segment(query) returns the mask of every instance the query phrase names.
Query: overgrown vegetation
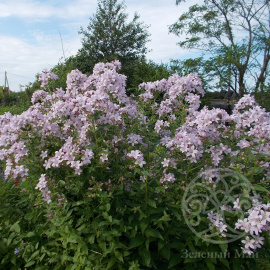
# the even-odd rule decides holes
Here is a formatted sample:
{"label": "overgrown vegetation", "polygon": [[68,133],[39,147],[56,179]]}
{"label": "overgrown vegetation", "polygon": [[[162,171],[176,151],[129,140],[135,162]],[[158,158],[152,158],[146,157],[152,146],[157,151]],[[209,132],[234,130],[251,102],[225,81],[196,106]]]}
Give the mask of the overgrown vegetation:
{"label": "overgrown vegetation", "polygon": [[[116,0],[100,0],[97,13],[91,20],[87,30],[80,29],[84,36],[82,49],[74,56],[62,60],[50,70],[25,87],[25,91],[5,93],[0,89],[0,269],[60,269],[128,270],[151,269],[269,269],[270,247],[269,228],[270,224],[269,183],[269,140],[270,116],[255,101],[252,96],[246,96],[239,101],[232,116],[220,109],[209,110],[203,106],[211,106],[211,100],[225,98],[220,90],[232,89],[238,92],[237,80],[242,64],[236,69],[231,67],[245,57],[246,50],[238,44],[229,48],[217,49],[215,57],[180,60],[173,60],[167,64],[158,64],[146,58],[147,27],[139,22],[137,14],[131,23],[127,23],[123,4],[118,5]],[[170,29],[175,33],[187,27],[179,23],[195,19],[190,15],[203,13],[206,22],[217,22],[219,28],[225,27],[217,18],[218,11],[209,12],[209,5],[219,2],[222,8],[227,5],[225,15],[235,12],[243,1],[206,1],[204,7],[194,6]],[[266,68],[253,97],[266,111],[270,111],[270,89],[268,84]],[[202,24],[190,25],[193,32],[213,34],[204,28]],[[191,38],[180,45],[191,46],[200,40]],[[118,61],[104,64],[107,60],[119,60],[123,62],[120,75]],[[126,44],[122,34],[128,34],[133,44]],[[46,76],[54,73],[59,79],[46,81]],[[232,232],[242,234],[239,238],[229,241]],[[268,46],[267,41],[265,46],[256,48],[260,51]],[[115,36],[122,42],[114,44]],[[98,38],[100,47],[93,45]],[[229,29],[218,34],[228,34]],[[135,26],[137,33],[131,32]],[[99,33],[105,27],[106,31]]]}
{"label": "overgrown vegetation", "polygon": [[269,130],[270,115],[257,105],[254,99],[247,95],[239,101],[232,116],[220,109],[209,110],[205,108],[200,111],[200,95],[205,95],[199,77],[193,74],[183,77],[174,74],[167,79],[139,84],[139,93],[133,97],[126,96],[125,77],[117,72],[121,64],[116,61],[108,64],[96,64],[93,74],[89,77],[76,70],[69,74],[65,91],[59,89],[52,92],[50,80],[57,77],[48,70],[41,78],[43,90],[35,91],[31,99],[33,106],[18,116],[7,114],[0,116],[0,147],[3,172],[0,191],[1,217],[0,261],[2,269],[124,269],[136,270],[143,269],[224,269],[255,268],[259,259],[269,258],[269,233],[270,217],[269,190],[269,133],[260,131]]}

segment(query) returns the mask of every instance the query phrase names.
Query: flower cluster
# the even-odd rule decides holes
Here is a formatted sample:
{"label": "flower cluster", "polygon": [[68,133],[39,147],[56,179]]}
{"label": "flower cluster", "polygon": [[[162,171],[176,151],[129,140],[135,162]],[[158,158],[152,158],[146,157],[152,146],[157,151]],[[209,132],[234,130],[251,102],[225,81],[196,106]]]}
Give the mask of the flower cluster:
{"label": "flower cluster", "polygon": [[49,79],[56,80],[58,79],[58,76],[56,75],[48,69],[44,69],[40,75],[39,76],[39,80],[41,83],[41,87],[45,87],[44,88],[48,85],[49,81]]}
{"label": "flower cluster", "polygon": [[[0,161],[5,162],[4,179],[16,182],[17,187],[31,179],[35,180],[36,189],[40,191],[44,200],[48,203],[54,202],[54,197],[64,201],[60,195],[53,195],[58,182],[70,179],[69,186],[75,185],[75,179],[88,182],[95,170],[106,179],[95,178],[91,183],[91,190],[96,184],[97,190],[110,191],[121,181],[127,193],[138,183],[152,181],[158,186],[157,190],[162,192],[153,192],[157,197],[165,192],[184,190],[187,183],[197,175],[203,175],[213,188],[220,178],[218,173],[214,174],[212,169],[229,167],[247,175],[254,169],[261,178],[269,179],[270,173],[269,160],[266,156],[270,154],[270,114],[260,107],[251,95],[246,95],[236,104],[232,115],[221,109],[209,109],[205,107],[200,109],[200,96],[204,94],[200,78],[195,73],[182,77],[176,74],[159,81],[140,84],[139,89],[141,93],[138,97],[128,96],[126,92],[126,76],[117,73],[121,66],[119,61],[108,63],[99,63],[95,65],[92,75],[88,76],[75,69],[67,75],[67,89],[55,89],[50,93],[40,89],[32,95],[32,106],[20,115],[5,114],[0,116]],[[250,236],[244,240],[245,247],[244,252],[250,252],[261,245],[263,239],[258,234],[268,230],[269,205],[260,204],[252,207],[244,220],[238,220],[237,229],[249,232]],[[227,229],[221,214],[210,212],[207,218],[222,235]],[[49,79],[58,79],[51,71],[45,70],[40,76],[42,87],[46,87]],[[245,160],[246,154],[252,156],[257,163]],[[234,209],[239,209],[239,201],[235,201]],[[55,179],[56,187],[51,188],[52,183],[51,179]],[[125,168],[136,169],[124,172]],[[70,187],[65,183],[65,190]],[[95,195],[89,193],[90,199]],[[37,168],[32,167],[34,161]]]}
{"label": "flower cluster", "polygon": [[221,214],[217,213],[214,213],[212,210],[211,212],[207,214],[209,215],[207,217],[210,221],[215,228],[216,226],[216,229],[220,232],[223,237],[227,237],[226,236],[223,232],[223,231],[227,231],[227,226],[228,225],[224,224],[224,220]]}
{"label": "flower cluster", "polygon": [[241,240],[245,247],[242,247],[243,253],[251,255],[258,248],[260,248],[263,243],[264,237],[261,237],[260,234],[265,231],[270,231],[270,204],[264,204],[260,203],[257,199],[253,199],[253,207],[249,209],[246,213],[246,218],[242,219],[238,219],[237,223],[235,224],[235,228],[242,230],[249,234],[249,236],[245,236],[245,240]]}
{"label": "flower cluster", "polygon": [[44,174],[42,174],[36,187],[34,188],[40,190],[42,194],[43,200],[47,202],[48,203],[52,202],[51,201],[51,199],[50,195],[51,191],[48,188],[48,184],[46,179],[46,175]]}
{"label": "flower cluster", "polygon": [[135,164],[140,165],[138,166],[143,167],[144,163],[145,165],[146,163],[143,158],[143,154],[138,150],[132,150],[131,152],[126,155],[130,158],[135,159]]}

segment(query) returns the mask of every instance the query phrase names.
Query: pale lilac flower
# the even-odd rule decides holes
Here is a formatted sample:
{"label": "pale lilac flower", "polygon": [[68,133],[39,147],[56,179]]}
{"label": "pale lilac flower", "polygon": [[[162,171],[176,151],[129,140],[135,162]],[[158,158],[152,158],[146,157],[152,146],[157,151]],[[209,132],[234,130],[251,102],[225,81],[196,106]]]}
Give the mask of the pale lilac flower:
{"label": "pale lilac flower", "polygon": [[252,255],[253,253],[253,251],[252,250],[241,247],[243,254],[245,254]]}
{"label": "pale lilac flower", "polygon": [[257,248],[261,248],[264,243],[263,240],[266,238],[258,236],[253,236],[255,241],[255,250]]}
{"label": "pale lilac flower", "polygon": [[237,145],[238,146],[242,149],[245,148],[250,147],[250,142],[244,139],[242,141],[241,139]]}
{"label": "pale lilac flower", "polygon": [[108,161],[108,154],[103,153],[103,154],[100,155],[101,162],[104,163],[106,161]]}
{"label": "pale lilac flower", "polygon": [[93,159],[94,155],[93,151],[91,149],[87,149],[82,151],[83,156],[82,159],[82,165],[89,164],[91,163],[91,159]]}
{"label": "pale lilac flower", "polygon": [[161,183],[168,182],[174,183],[176,180],[175,175],[171,173],[168,173],[168,174],[164,172],[164,174],[163,178],[160,179],[160,181]]}
{"label": "pale lilac flower", "polygon": [[236,209],[241,210],[241,208],[239,204],[240,202],[240,198],[237,198],[235,202],[232,204],[234,205],[233,208]]}
{"label": "pale lilac flower", "polygon": [[50,79],[57,80],[58,78],[58,76],[48,69],[45,69],[41,72],[43,73],[39,75],[39,80],[41,83],[41,87],[46,87],[48,84],[48,79]]}
{"label": "pale lilac flower", "polygon": [[169,167],[170,161],[170,159],[165,158],[161,163],[163,166],[164,167]]}
{"label": "pale lilac flower", "polygon": [[40,156],[41,156],[42,159],[45,159],[48,155],[48,150],[44,151],[42,151]]}
{"label": "pale lilac flower", "polygon": [[213,226],[215,226],[218,231],[222,233],[220,234],[224,237],[226,237],[226,235],[222,232],[227,231],[227,225],[223,223],[224,221],[224,220],[221,214],[217,213],[215,213],[212,211],[208,213],[207,218],[209,219]]}
{"label": "pale lilac flower", "polygon": [[252,248],[250,249],[255,249],[255,240],[251,238],[248,236],[247,237],[246,235],[245,240],[240,241],[245,245],[245,249],[248,249]]}
{"label": "pale lilac flower", "polygon": [[135,134],[132,133],[127,135],[128,143],[132,145],[133,146],[137,144],[141,144],[142,142],[142,136]]}
{"label": "pale lilac flower", "polygon": [[134,158],[136,160],[135,164],[140,165],[138,166],[143,167],[144,163],[145,165],[146,163],[143,159],[143,154],[138,150],[132,150],[131,152],[126,155],[130,158]]}
{"label": "pale lilac flower", "polygon": [[48,95],[48,92],[47,92],[43,90],[38,90],[34,92],[31,99],[31,103],[34,104],[38,101],[42,102]]}
{"label": "pale lilac flower", "polygon": [[39,189],[41,191],[44,202],[45,200],[48,203],[52,202],[51,201],[51,199],[50,194],[52,192],[48,189],[48,185],[47,181],[46,176],[45,174],[42,174],[39,179],[39,181],[36,187],[35,188],[35,189]]}

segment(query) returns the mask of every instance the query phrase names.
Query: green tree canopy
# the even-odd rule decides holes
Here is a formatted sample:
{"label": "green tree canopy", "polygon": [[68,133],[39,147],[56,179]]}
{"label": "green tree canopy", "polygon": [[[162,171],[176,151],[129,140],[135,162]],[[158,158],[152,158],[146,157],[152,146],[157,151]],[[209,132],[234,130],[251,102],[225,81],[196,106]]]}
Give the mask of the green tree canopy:
{"label": "green tree canopy", "polygon": [[98,7],[96,13],[91,18],[86,30],[81,27],[79,33],[83,35],[82,42],[82,47],[79,51],[78,56],[78,61],[82,60],[91,59],[88,65],[82,66],[81,69],[84,72],[94,64],[101,61],[107,62],[116,59],[120,60],[124,64],[129,61],[145,55],[147,51],[146,44],[149,39],[149,34],[147,31],[148,26],[138,21],[139,16],[136,12],[131,22],[128,22],[128,16],[125,12],[125,6],[123,2],[119,4],[116,0],[98,0]]}
{"label": "green tree canopy", "polygon": [[[233,90],[242,96],[246,90],[255,90],[256,93],[260,88],[263,92],[269,67],[270,55],[270,31],[269,27],[270,19],[270,8],[269,0],[204,0],[202,4],[198,4],[190,6],[189,11],[182,14],[176,23],[170,26],[169,31],[179,36],[185,35],[185,39],[179,42],[180,47],[185,48],[195,48],[203,51],[212,62],[213,65],[212,72],[219,80],[221,84],[226,85],[227,89]],[[180,4],[184,0],[176,0],[176,4]]]}

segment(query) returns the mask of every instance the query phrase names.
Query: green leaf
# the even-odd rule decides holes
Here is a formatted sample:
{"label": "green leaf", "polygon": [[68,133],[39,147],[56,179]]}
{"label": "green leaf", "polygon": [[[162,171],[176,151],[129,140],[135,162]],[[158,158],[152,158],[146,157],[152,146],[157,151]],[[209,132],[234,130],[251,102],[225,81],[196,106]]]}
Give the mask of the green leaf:
{"label": "green leaf", "polygon": [[95,242],[95,235],[93,235],[89,237],[88,240],[89,243],[92,244]]}
{"label": "green leaf", "polygon": [[158,207],[156,206],[156,202],[153,200],[147,200],[147,204],[154,208]]}
{"label": "green leaf", "polygon": [[219,258],[220,261],[229,269],[230,269],[230,266],[228,260],[224,258]]}
{"label": "green leaf", "polygon": [[120,252],[116,250],[115,252],[114,252],[116,257],[119,261],[123,262],[123,257]]}
{"label": "green leaf", "polygon": [[158,230],[151,228],[149,228],[145,230],[145,235],[149,237],[159,238],[160,239],[164,240],[162,236]]}
{"label": "green leaf", "polygon": [[7,241],[7,245],[8,247],[16,235],[14,232],[10,234]]}
{"label": "green leaf", "polygon": [[269,192],[265,187],[258,185],[252,185],[253,188],[258,191],[267,192],[268,193]]}
{"label": "green leaf", "polygon": [[146,217],[146,216],[142,211],[141,209],[138,209],[138,211],[140,215],[139,219],[140,221]]}
{"label": "green leaf", "polygon": [[148,251],[149,249],[149,247],[150,241],[148,237],[145,242],[145,246]]}
{"label": "green leaf", "polygon": [[27,233],[28,234],[24,237],[31,237],[35,236],[35,233],[34,232],[31,232]]}
{"label": "green leaf", "polygon": [[143,174],[141,175],[150,176],[149,172],[147,171],[142,171],[141,173]]}
{"label": "green leaf", "polygon": [[88,249],[87,245],[82,239],[78,237],[78,240],[76,241],[78,241],[81,252],[81,253],[88,254]]}
{"label": "green leaf", "polygon": [[161,249],[159,253],[160,253],[161,256],[167,260],[171,259],[170,258],[170,248],[167,246],[165,246],[165,247]]}
{"label": "green leaf", "polygon": [[189,249],[193,252],[196,252],[196,249],[195,249],[193,244],[191,240],[189,240],[187,241]]}
{"label": "green leaf", "polygon": [[144,241],[144,239],[142,235],[137,235],[136,237],[132,238],[129,244],[128,248],[131,249],[142,245]]}
{"label": "green leaf", "polygon": [[67,183],[63,180],[59,180],[58,182],[61,186],[65,186],[66,184]]}
{"label": "green leaf", "polygon": [[140,184],[140,188],[141,190],[145,189],[145,188],[147,184],[145,182]]}
{"label": "green leaf", "polygon": [[249,160],[256,161],[257,159],[257,157],[250,151],[248,151],[248,154]]}
{"label": "green leaf", "polygon": [[106,266],[106,270],[108,270],[115,265],[116,261],[116,260],[113,256],[113,259],[112,257],[108,263],[107,268]]}
{"label": "green leaf", "polygon": [[35,264],[35,261],[31,261],[27,263],[24,267],[29,267]]}
{"label": "green leaf", "polygon": [[[66,254],[63,254],[61,257],[61,262],[63,263],[68,261],[70,257]],[[45,255],[45,254],[44,253],[44,255]]]}
{"label": "green leaf", "polygon": [[211,260],[207,258],[206,257],[205,261],[207,265],[208,269],[213,270],[215,270],[216,269],[214,263],[211,261],[213,260]]}
{"label": "green leaf", "polygon": [[197,259],[199,258],[194,258],[189,257],[185,258],[184,263],[185,264],[189,263],[193,263],[200,260]]}
{"label": "green leaf", "polygon": [[79,228],[78,226],[77,231],[79,231],[79,232],[83,230],[86,226],[85,222],[84,224],[82,224]]}
{"label": "green leaf", "polygon": [[256,175],[257,175],[263,172],[265,168],[263,167],[254,167],[253,169],[252,167],[252,172]]}
{"label": "green leaf", "polygon": [[78,243],[78,236],[75,234],[71,234],[67,237],[66,242],[74,243]]}
{"label": "green leaf", "polygon": [[144,248],[140,249],[139,248],[139,253],[141,257],[142,261],[145,266],[150,267],[151,260],[151,256],[150,251],[149,251]]}
{"label": "green leaf", "polygon": [[222,252],[225,253],[226,253],[228,248],[228,244],[226,243],[221,244],[220,242],[219,247],[220,247]]}
{"label": "green leaf", "polygon": [[39,250],[36,251],[32,254],[30,258],[33,259],[38,255],[39,255]]}
{"label": "green leaf", "polygon": [[137,168],[135,168],[134,171],[135,175],[136,173],[140,175],[141,175],[141,169]]}
{"label": "green leaf", "polygon": [[162,249],[165,245],[165,242],[160,240],[158,242],[158,250]]}
{"label": "green leaf", "polygon": [[233,260],[232,268],[233,270],[237,270],[241,269],[241,260],[239,260],[239,258]]}
{"label": "green leaf", "polygon": [[181,262],[182,260],[181,256],[178,254],[172,253],[170,257],[169,266],[168,264],[168,269],[169,269],[175,266]]}
{"label": "green leaf", "polygon": [[111,207],[111,206],[108,202],[105,206],[106,211],[109,212],[109,211]]}
{"label": "green leaf", "polygon": [[13,224],[10,228],[10,231],[15,231],[16,233],[20,233],[20,229],[19,222],[21,221],[17,221],[17,222]]}
{"label": "green leaf", "polygon": [[13,265],[16,265],[16,256],[12,256],[12,257],[10,261]]}

